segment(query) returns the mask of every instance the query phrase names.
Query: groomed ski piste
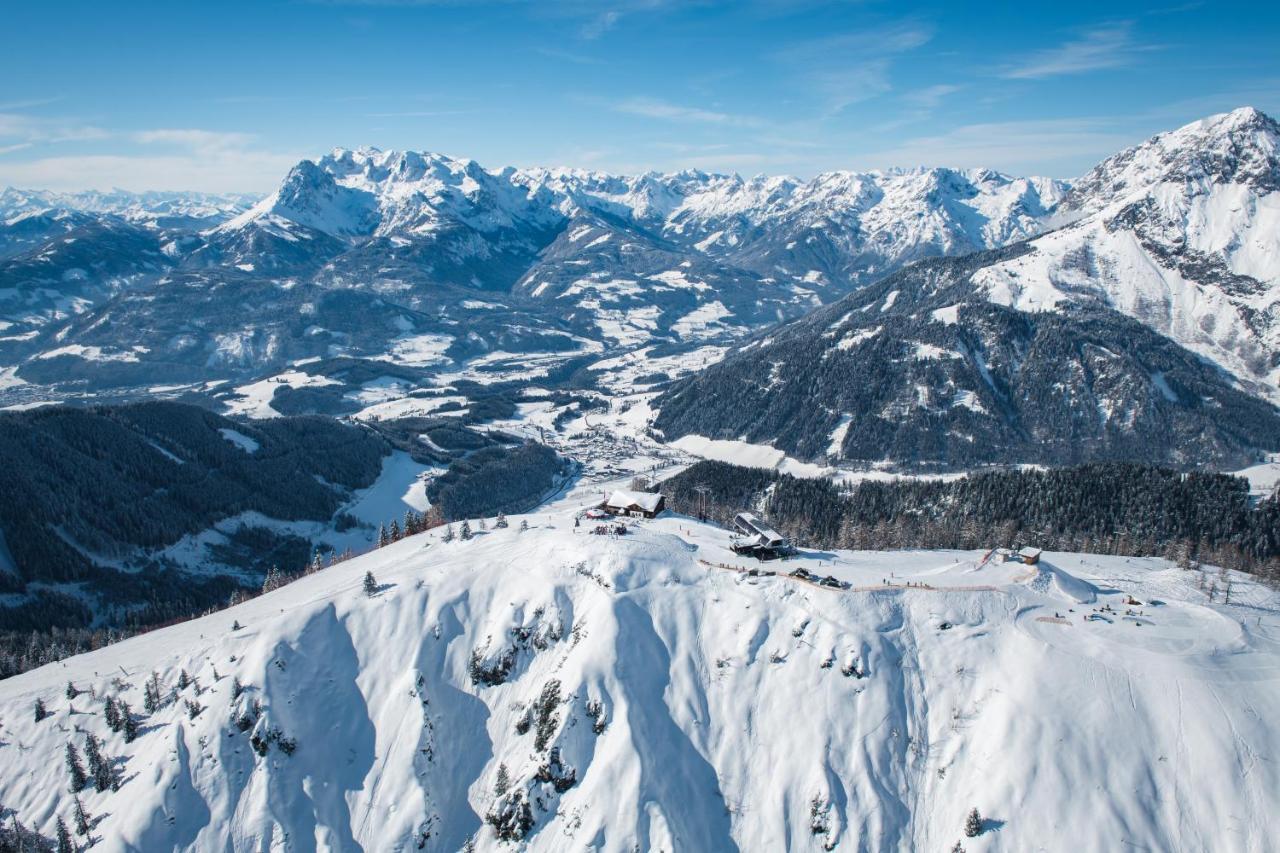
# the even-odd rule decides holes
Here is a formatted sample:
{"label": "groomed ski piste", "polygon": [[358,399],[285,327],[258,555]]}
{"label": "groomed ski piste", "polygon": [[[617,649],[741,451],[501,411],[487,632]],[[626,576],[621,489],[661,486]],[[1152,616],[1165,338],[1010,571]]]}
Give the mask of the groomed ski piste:
{"label": "groomed ski piste", "polygon": [[[967,851],[1273,851],[1279,813],[1280,597],[1237,572],[1228,605],[1200,590],[1201,575],[1160,560],[1046,552],[1034,567],[966,551],[812,552],[764,565],[729,551],[730,532],[679,515],[627,522],[627,534],[595,534],[595,521],[575,521],[587,498],[577,492],[539,512],[445,543],[442,528],[405,539],[219,613],[150,633],[0,682],[0,804],[51,839],[58,816],[73,825],[65,749],[95,733],[115,768],[119,790],[81,790],[96,850],[509,850],[688,851],[755,850],[948,851],[959,840]],[[126,700],[140,725],[131,743],[104,721],[105,697]],[[153,714],[144,712],[144,687],[155,672],[164,702]],[[984,818],[979,836],[964,837],[965,816],[975,807]],[[829,587],[791,576],[797,568],[839,583]],[[50,715],[35,721],[37,698]]]}

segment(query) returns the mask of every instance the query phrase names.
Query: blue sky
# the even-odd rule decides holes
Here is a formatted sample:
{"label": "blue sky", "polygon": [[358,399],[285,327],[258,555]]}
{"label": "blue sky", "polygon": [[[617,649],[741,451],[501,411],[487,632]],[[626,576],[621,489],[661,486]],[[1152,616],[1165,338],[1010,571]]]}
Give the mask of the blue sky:
{"label": "blue sky", "polygon": [[923,165],[986,166],[1013,173],[1073,177],[1112,152],[1198,117],[1248,104],[1280,116],[1280,4],[1216,2],[965,4],[861,2],[670,0],[464,2],[460,0],[303,0],[246,3],[13,1],[5,6],[0,58],[0,186],[266,191],[297,161],[339,147],[412,148],[474,158],[485,165],[567,165],[624,172],[689,168],[757,174]]}

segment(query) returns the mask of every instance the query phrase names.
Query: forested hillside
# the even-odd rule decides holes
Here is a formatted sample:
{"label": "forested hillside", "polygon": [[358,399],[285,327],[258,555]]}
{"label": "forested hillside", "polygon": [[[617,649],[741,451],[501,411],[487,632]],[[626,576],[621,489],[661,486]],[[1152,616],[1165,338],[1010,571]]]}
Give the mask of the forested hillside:
{"label": "forested hillside", "polygon": [[[372,484],[378,475],[388,445],[376,432],[323,418],[284,418],[248,423],[234,421],[194,406],[157,402],[110,408],[55,407],[0,414],[0,594],[0,638],[10,642],[9,632],[152,623],[190,614],[226,600],[240,583],[217,573],[197,574],[152,558],[154,551],[241,513],[256,512],[273,519],[328,521],[352,491]],[[230,546],[253,556],[243,566],[250,576],[275,563],[288,572],[302,569],[310,555],[310,543],[258,527],[242,529]]]}
{"label": "forested hillside", "polygon": [[907,479],[889,482],[867,480],[843,489],[824,479],[798,478],[772,471],[704,460],[662,484],[672,509],[696,515],[700,504],[699,486],[707,486],[708,516],[727,524],[735,512],[748,507],[762,511],[785,532],[809,546],[861,549],[966,548],[1031,545],[1052,550],[1169,557],[1186,565],[1196,560],[1280,579],[1280,496],[1251,504],[1247,480],[1217,473],[1180,473],[1164,468],[1125,463],[1095,464],[1046,470],[1002,470],[977,473],[954,480]]}

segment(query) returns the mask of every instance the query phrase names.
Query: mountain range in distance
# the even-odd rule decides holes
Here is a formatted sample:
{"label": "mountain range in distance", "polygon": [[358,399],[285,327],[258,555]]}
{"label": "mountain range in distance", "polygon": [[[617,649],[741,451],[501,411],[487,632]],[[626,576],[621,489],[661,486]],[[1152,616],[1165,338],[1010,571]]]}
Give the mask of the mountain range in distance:
{"label": "mountain range in distance", "polygon": [[[1073,182],[944,169],[825,173],[808,180],[685,172],[622,177],[574,169],[484,169],[473,161],[412,152],[340,150],[293,168],[275,192],[258,200],[179,193],[63,195],[5,190],[0,199],[0,404],[178,395],[236,412],[246,382],[338,358],[419,370],[416,388],[437,388],[462,375],[483,382],[568,376],[590,383],[623,353],[654,361],[703,348],[705,363],[732,349],[722,365],[701,375],[657,367],[631,393],[679,380],[656,404],[662,433],[771,442],[806,459],[954,466],[976,461],[1066,461],[1082,454],[1133,456],[1172,464],[1233,463],[1274,450],[1280,355],[1275,288],[1280,272],[1280,130],[1270,116],[1244,108],[1187,125],[1117,154]],[[768,397],[823,400],[782,431],[764,425],[768,412],[733,412],[734,394],[724,389],[693,414],[678,405],[682,392],[728,375],[760,374],[769,363]],[[848,357],[858,370],[815,390],[772,349],[843,299],[861,314],[797,347],[814,365]],[[308,399],[326,413],[358,412],[361,387],[341,385],[312,366]],[[877,306],[860,303],[897,274],[901,286]],[[1152,447],[1154,432],[1176,436],[1172,446]],[[949,318],[985,318],[972,329]]]}

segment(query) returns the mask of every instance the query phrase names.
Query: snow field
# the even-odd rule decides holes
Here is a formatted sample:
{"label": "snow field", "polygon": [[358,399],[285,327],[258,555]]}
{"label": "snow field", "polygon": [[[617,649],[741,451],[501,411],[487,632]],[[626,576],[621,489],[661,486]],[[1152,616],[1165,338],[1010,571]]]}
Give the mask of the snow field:
{"label": "snow field", "polygon": [[[75,727],[97,733],[124,765],[121,791],[81,794],[105,849],[413,849],[425,829],[424,850],[509,849],[483,820],[506,804],[528,802],[532,821],[523,842],[529,850],[950,849],[973,805],[989,819],[982,837],[965,841],[968,850],[1155,849],[1267,850],[1279,791],[1274,727],[1256,711],[1280,700],[1277,594],[1239,578],[1237,606],[1209,605],[1191,576],[1161,561],[1046,553],[1040,568],[985,562],[974,552],[812,553],[761,568],[830,573],[868,591],[825,589],[787,577],[752,577],[714,565],[746,564],[727,550],[728,532],[678,516],[635,524],[626,538],[593,536],[573,526],[571,498],[548,510],[465,541],[441,542],[439,531],[412,537],[214,615],[145,635],[0,682],[0,800],[47,833],[69,806],[61,754]],[[168,691],[183,668],[201,684],[182,693],[204,707],[193,720],[181,701],[142,718],[142,735],[130,745],[104,728],[98,698],[64,699],[65,684],[123,697],[141,714],[141,685],[154,669]],[[249,736],[277,730],[298,743],[293,755],[251,749]],[[263,709],[249,734],[232,724],[256,699]],[[1123,618],[1128,594],[1142,601],[1143,626]],[[29,709],[39,695],[54,715],[36,724]],[[1113,622],[1084,619],[1106,604],[1116,610]],[[360,592],[366,570],[379,582],[374,598]],[[503,766],[510,788],[494,793]],[[247,686],[233,702],[231,677]]]}

